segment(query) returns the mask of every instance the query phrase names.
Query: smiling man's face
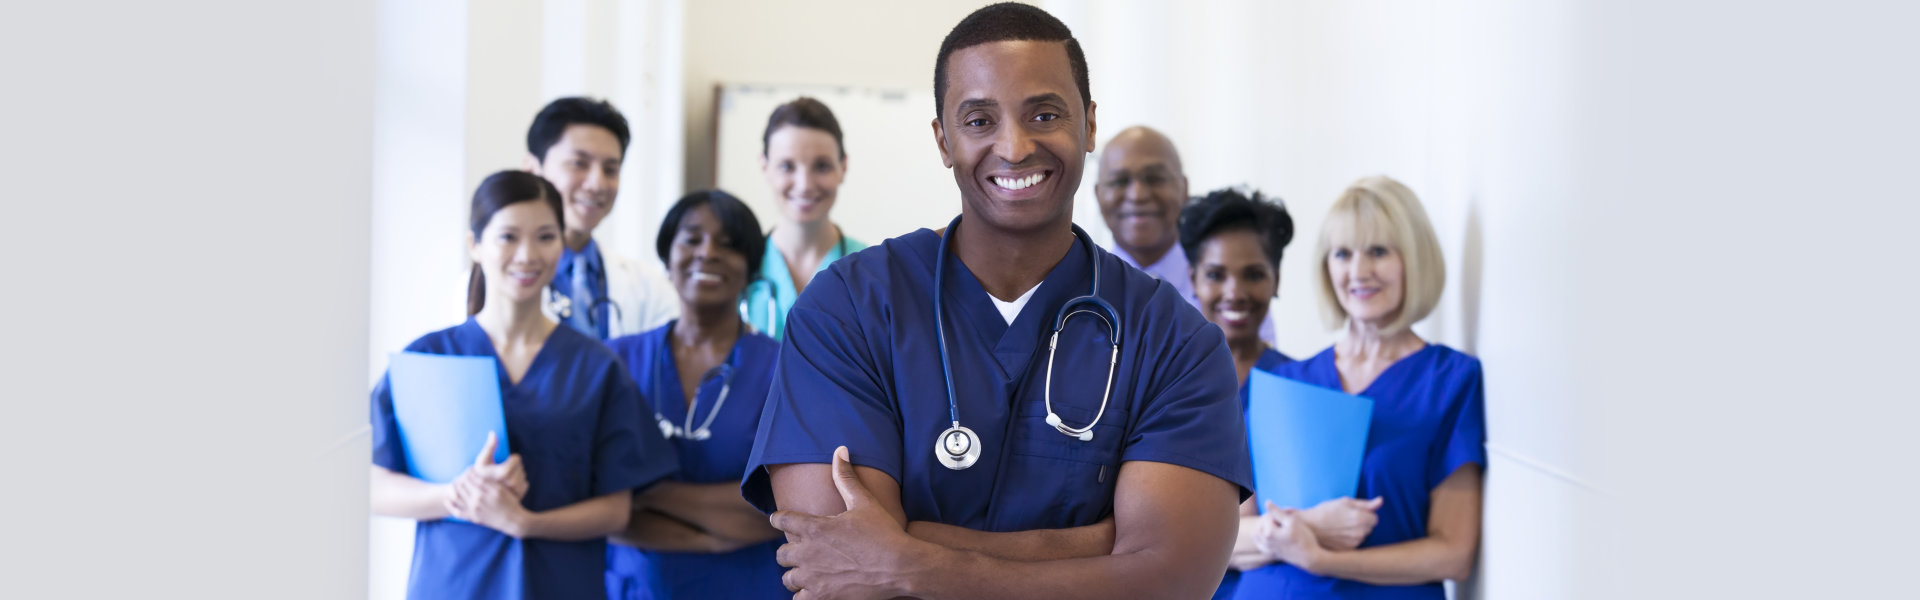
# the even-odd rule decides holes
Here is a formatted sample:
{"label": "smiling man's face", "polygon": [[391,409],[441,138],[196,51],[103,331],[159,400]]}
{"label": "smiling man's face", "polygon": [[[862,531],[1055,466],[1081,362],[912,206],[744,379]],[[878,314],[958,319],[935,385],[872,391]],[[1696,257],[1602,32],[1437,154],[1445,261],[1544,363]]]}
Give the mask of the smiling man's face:
{"label": "smiling man's face", "polygon": [[944,113],[933,125],[944,163],[953,171],[967,215],[989,227],[1008,232],[1042,231],[1071,221],[1073,196],[1079,185],[1086,157],[1093,147],[1094,132],[1093,107],[1085,104],[1075,82],[1064,42],[1004,41],[977,45],[953,52],[947,64]]}
{"label": "smiling man's face", "polygon": [[1145,128],[1132,128],[1123,132],[1108,143],[1100,159],[1095,194],[1104,220],[1118,246],[1136,259],[1148,262],[1170,250],[1178,240],[1178,216],[1187,198],[1187,184],[1177,153],[1166,136]]}

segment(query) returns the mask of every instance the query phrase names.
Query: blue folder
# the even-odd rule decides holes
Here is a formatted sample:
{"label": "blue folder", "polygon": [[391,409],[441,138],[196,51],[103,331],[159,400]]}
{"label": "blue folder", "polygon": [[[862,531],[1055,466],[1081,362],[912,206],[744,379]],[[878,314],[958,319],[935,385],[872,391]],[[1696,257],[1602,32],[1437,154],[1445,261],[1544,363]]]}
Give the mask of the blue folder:
{"label": "blue folder", "polygon": [[1351,496],[1356,492],[1373,409],[1373,400],[1285,378],[1254,368],[1249,377],[1250,393],[1247,415],[1257,503],[1263,513],[1267,500],[1283,508],[1309,508],[1329,499]]}
{"label": "blue folder", "polygon": [[434,483],[449,483],[472,464],[484,445],[489,431],[499,436],[494,458],[497,463],[510,456],[496,360],[492,357],[454,356],[401,351],[391,357],[389,376],[396,420],[410,475]]}

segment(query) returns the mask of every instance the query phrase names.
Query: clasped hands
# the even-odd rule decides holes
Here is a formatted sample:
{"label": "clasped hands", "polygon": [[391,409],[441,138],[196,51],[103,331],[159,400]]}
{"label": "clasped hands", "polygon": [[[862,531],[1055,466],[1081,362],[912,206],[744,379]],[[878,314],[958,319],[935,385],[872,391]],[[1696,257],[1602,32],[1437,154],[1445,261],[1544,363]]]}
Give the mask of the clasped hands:
{"label": "clasped hands", "polygon": [[473,465],[447,486],[445,505],[451,516],[496,530],[516,538],[523,537],[523,525],[530,512],[521,504],[528,489],[528,482],[519,454],[510,455],[504,462],[494,463],[493,457],[498,445],[497,435],[491,432]]}
{"label": "clasped hands", "polygon": [[[1356,549],[1378,522],[1377,511],[1384,501],[1379,497],[1364,501],[1350,497],[1329,500],[1306,510],[1279,507],[1267,501],[1265,514],[1247,518],[1259,520],[1251,535],[1257,553],[1237,553],[1233,558],[1233,566],[1244,571],[1276,561],[1289,563],[1311,572],[1315,563],[1326,553]],[[1249,534],[1243,528],[1242,535]]]}

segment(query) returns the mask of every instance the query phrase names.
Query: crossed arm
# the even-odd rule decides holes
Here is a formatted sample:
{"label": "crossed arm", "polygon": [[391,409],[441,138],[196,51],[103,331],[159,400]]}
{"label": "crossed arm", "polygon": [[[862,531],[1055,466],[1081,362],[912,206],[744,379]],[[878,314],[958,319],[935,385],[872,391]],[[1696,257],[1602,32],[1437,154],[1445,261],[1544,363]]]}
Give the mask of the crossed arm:
{"label": "crossed arm", "polygon": [[743,499],[736,483],[697,484],[676,482],[662,482],[634,495],[631,517],[625,530],[611,538],[614,542],[648,550],[699,553],[726,553],[776,538],[781,533],[769,525],[767,518]]}
{"label": "crossed arm", "polygon": [[1213,589],[1225,567],[1237,523],[1235,486],[1203,472],[1169,464],[1138,461],[1124,463],[1119,472],[1110,542],[1102,538],[1100,525],[1074,529],[996,534],[906,521],[897,482],[880,470],[853,466],[841,449],[830,464],[780,464],[769,469],[779,511],[770,519],[790,540],[777,554],[782,565],[792,567],[783,580],[798,598],[883,598],[903,596],[926,598],[1008,597],[1012,598],[1204,597]]}

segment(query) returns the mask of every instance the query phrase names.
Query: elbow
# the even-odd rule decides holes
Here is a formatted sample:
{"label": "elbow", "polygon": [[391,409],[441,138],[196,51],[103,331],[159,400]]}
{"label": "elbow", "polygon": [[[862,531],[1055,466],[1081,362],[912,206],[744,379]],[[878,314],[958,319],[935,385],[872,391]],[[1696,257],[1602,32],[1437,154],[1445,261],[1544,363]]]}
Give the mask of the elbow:
{"label": "elbow", "polygon": [[1477,555],[1476,548],[1469,546],[1462,548],[1455,548],[1446,559],[1438,578],[1459,582],[1463,582],[1472,576],[1474,569]]}

